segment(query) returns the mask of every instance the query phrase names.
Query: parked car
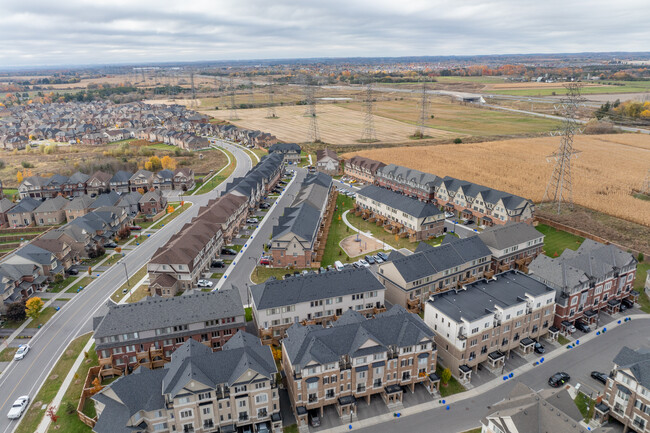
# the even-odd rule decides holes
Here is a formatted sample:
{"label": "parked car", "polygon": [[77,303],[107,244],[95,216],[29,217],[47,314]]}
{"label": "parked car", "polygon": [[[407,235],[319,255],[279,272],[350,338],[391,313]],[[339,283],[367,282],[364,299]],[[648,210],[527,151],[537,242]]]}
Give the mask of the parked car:
{"label": "parked car", "polygon": [[370,267],[370,265],[366,260],[360,259],[357,263],[362,266],[368,268],[366,267]]}
{"label": "parked car", "polygon": [[14,356],[14,361],[22,360],[29,351],[30,350],[30,346],[26,344],[22,344],[24,345],[20,345]]}
{"label": "parked car", "polygon": [[270,433],[270,432],[266,423],[261,423],[263,424],[259,424],[257,428],[257,433]]}
{"label": "parked car", "polygon": [[454,214],[450,212],[445,212],[445,218],[453,218],[454,216]]}
{"label": "parked car", "polygon": [[233,249],[229,248],[222,248],[221,253],[223,255],[236,255],[237,253],[237,251]]}
{"label": "parked car", "polygon": [[316,427],[320,426],[320,417],[316,414],[310,413],[309,418],[310,418],[310,422],[312,426],[312,427]]}
{"label": "parked car", "polygon": [[364,258],[366,262],[370,265],[375,264],[375,261],[373,256],[367,255]]}
{"label": "parked car", "polygon": [[141,226],[133,225],[134,226],[129,226],[129,229],[133,231],[138,231],[142,229]]}
{"label": "parked car", "polygon": [[200,280],[197,282],[197,286],[200,287],[211,287],[213,286],[213,282],[208,280]]}
{"label": "parked car", "polygon": [[605,373],[600,372],[596,371],[592,371],[591,373],[591,377],[600,382],[604,384],[606,384],[608,377]]}
{"label": "parked car", "polygon": [[358,262],[354,262],[353,265],[354,268],[361,268],[361,266]]}
{"label": "parked car", "polygon": [[250,218],[246,220],[246,223],[250,224],[254,224],[258,223],[258,220],[253,218]]}
{"label": "parked car", "polygon": [[264,203],[261,203],[259,207],[261,208],[259,209],[267,209],[271,207],[271,205],[267,203],[263,202]]}
{"label": "parked car", "polygon": [[634,302],[629,299],[623,299],[621,302],[621,307],[625,306],[626,308],[630,309],[634,307]]}
{"label": "parked car", "polygon": [[69,275],[73,275],[72,276],[80,274],[78,273],[80,272],[76,269],[75,269],[72,268],[67,271]]}
{"label": "parked car", "polygon": [[378,254],[372,257],[374,258],[376,263],[379,264],[384,262],[384,261]]}
{"label": "parked car", "polygon": [[334,266],[337,271],[339,271],[343,269],[343,265],[342,262],[338,261],[335,261]]}
{"label": "parked car", "polygon": [[542,344],[537,341],[533,340],[535,341],[534,348],[534,350],[536,353],[543,354],[545,353],[545,348]]}
{"label": "parked car", "polygon": [[288,279],[292,277],[292,274],[288,273],[284,275],[284,279]]}
{"label": "parked car", "polygon": [[578,320],[575,322],[575,326],[576,328],[584,333],[587,333],[591,331],[590,327],[587,324],[580,320]]}
{"label": "parked car", "polygon": [[29,404],[30,398],[29,396],[20,396],[14,403],[8,413],[8,419],[19,419]]}
{"label": "parked car", "polygon": [[221,268],[225,267],[225,265],[223,261],[221,260],[215,260],[211,262],[211,267],[217,268]]}
{"label": "parked car", "polygon": [[378,252],[377,255],[385,261],[389,260],[388,259],[388,255],[386,253],[382,252]]}
{"label": "parked car", "polygon": [[118,247],[118,244],[116,242],[110,241],[111,242],[107,242],[102,245],[106,248],[114,248]]}
{"label": "parked car", "polygon": [[570,325],[567,329],[567,331],[571,334],[575,333],[576,331],[576,327],[574,325]]}
{"label": "parked car", "polygon": [[570,376],[565,372],[558,372],[549,378],[548,383],[550,386],[556,388],[561,386],[568,382],[570,380]]}
{"label": "parked car", "polygon": [[464,222],[464,225],[469,226],[469,225],[473,225],[474,223],[474,221],[472,220],[468,220]]}
{"label": "parked car", "polygon": [[242,427],[242,433],[253,433],[251,424],[246,426]]}
{"label": "parked car", "polygon": [[270,261],[269,258],[263,257],[262,257],[259,262],[260,265],[270,265]]}

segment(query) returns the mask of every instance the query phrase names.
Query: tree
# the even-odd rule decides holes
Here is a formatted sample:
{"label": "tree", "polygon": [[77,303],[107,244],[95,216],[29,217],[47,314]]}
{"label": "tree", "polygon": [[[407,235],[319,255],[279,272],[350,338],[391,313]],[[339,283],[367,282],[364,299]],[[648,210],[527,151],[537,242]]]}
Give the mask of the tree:
{"label": "tree", "polygon": [[161,159],[154,155],[146,162],[144,166],[146,170],[152,171],[156,171],[161,169],[162,167]]}
{"label": "tree", "polygon": [[21,301],[17,301],[12,303],[7,306],[6,314],[7,318],[11,321],[18,322],[25,320],[26,316],[25,307],[25,303]]}
{"label": "tree", "polygon": [[140,187],[138,189],[137,187],[137,192],[138,192],[142,195],[144,195],[145,191],[144,188]]}
{"label": "tree", "polygon": [[174,212],[174,207],[171,205],[170,204],[167,208],[167,213],[169,214]]}
{"label": "tree", "polygon": [[19,184],[23,182],[23,173],[21,171],[17,171],[16,176],[17,181]]}
{"label": "tree", "polygon": [[92,267],[90,266],[89,265],[87,271],[89,276],[93,275],[92,274]]}
{"label": "tree", "polygon": [[59,417],[56,414],[56,408],[53,406],[49,406],[47,411],[46,414],[51,420],[52,422],[56,423]]}
{"label": "tree", "polygon": [[164,155],[161,161],[162,168],[172,170],[176,169],[177,164],[176,160],[175,160],[168,155]]}
{"label": "tree", "polygon": [[92,382],[93,387],[92,387],[90,392],[92,396],[96,394],[103,389],[103,387],[99,378],[100,377],[96,377]]}
{"label": "tree", "polygon": [[441,376],[441,380],[442,384],[446,386],[451,378],[452,375],[450,369],[448,368],[446,368],[442,371]]}
{"label": "tree", "polygon": [[26,305],[25,312],[27,316],[33,319],[38,318],[42,311],[44,303],[41,298],[37,297],[33,297],[27,300]]}

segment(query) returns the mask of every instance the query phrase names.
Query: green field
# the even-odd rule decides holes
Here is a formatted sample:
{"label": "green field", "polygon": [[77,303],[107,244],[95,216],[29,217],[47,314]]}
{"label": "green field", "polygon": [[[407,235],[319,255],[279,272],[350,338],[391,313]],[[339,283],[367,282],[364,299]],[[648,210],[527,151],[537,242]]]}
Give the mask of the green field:
{"label": "green field", "polygon": [[[642,93],[650,91],[650,81],[611,81],[605,80],[602,84],[611,83],[615,83],[618,85],[600,86],[584,86],[581,90],[581,94],[605,94],[628,93]],[[516,89],[508,89],[492,90],[486,91],[487,93],[512,95],[519,96],[553,96],[551,95],[562,96],[567,92],[562,88],[518,88]]]}
{"label": "green field", "polygon": [[[147,266],[145,265],[134,274],[129,277],[128,284],[126,282],[121,286],[111,295],[111,299],[116,302],[118,302],[122,296],[129,296],[128,292],[125,294],[122,293],[122,290],[134,287],[140,280],[142,280],[147,273]],[[134,296],[136,292],[132,292]]]}
{"label": "green field", "polygon": [[29,328],[39,328],[43,326],[56,312],[55,307],[44,307],[40,314],[36,319],[31,321],[26,327]]}
{"label": "green field", "polygon": [[544,254],[550,257],[556,257],[562,254],[565,249],[569,248],[573,250],[577,250],[584,240],[584,238],[565,232],[543,224],[539,224],[536,229],[545,235],[544,244]]}
{"label": "green field", "polygon": [[[262,266],[257,266],[251,274],[251,279],[254,284],[260,284],[266,281],[270,277],[274,277],[279,280],[283,279],[284,275],[288,273],[291,274],[295,271],[301,272],[305,269],[299,268],[294,269],[290,270],[283,268],[269,268]],[[307,270],[313,270],[311,269],[306,269]]]}
{"label": "green field", "polygon": [[644,287],[647,275],[650,270],[650,262],[648,261],[638,263],[637,268],[637,272],[634,284],[634,289],[640,293],[639,299],[639,303],[643,312],[650,313],[650,300],[646,294],[645,295]]}

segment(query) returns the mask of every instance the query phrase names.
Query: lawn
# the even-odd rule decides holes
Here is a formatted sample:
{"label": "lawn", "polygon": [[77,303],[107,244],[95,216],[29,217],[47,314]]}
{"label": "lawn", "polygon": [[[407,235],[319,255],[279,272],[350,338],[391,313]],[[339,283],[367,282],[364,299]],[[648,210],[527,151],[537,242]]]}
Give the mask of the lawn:
{"label": "lawn", "polygon": [[54,315],[56,311],[54,307],[44,307],[40,314],[36,319],[31,321],[25,328],[40,328]]}
{"label": "lawn", "polygon": [[[446,397],[455,394],[463,392],[466,390],[456,379],[452,376],[448,383],[446,387],[440,383],[440,393],[442,397]],[[442,373],[443,369],[439,364],[436,368],[436,374],[440,377]]]}
{"label": "lawn", "polygon": [[550,257],[556,257],[562,254],[565,249],[569,248],[573,250],[577,250],[584,240],[584,238],[554,228],[543,224],[539,224],[536,229],[545,235],[544,244],[544,254]]}
{"label": "lawn", "polygon": [[[58,418],[56,424],[52,423],[47,432],[55,432],[59,431],[69,433],[89,433],[93,430],[83,423],[78,416],[76,410],[88,371],[93,366],[98,365],[98,359],[93,345],[88,352],[88,358],[84,360],[77,370],[75,378],[66,391],[57,412]],[[94,417],[96,414],[92,400],[87,399],[84,409],[84,413],[89,416]]]}
{"label": "lawn", "polygon": [[246,322],[249,322],[253,320],[252,313],[252,309],[251,307],[247,307],[246,309],[245,307],[245,318]]}
{"label": "lawn", "polygon": [[153,224],[150,227],[151,230],[161,229],[164,225],[170,222],[175,218],[181,214],[190,207],[192,206],[192,203],[186,202],[182,207],[180,206],[175,207],[175,209],[172,213]]}
{"label": "lawn", "polygon": [[12,361],[15,354],[18,349],[17,347],[7,347],[7,348],[1,351],[0,352],[0,362],[8,362]]}
{"label": "lawn", "polygon": [[567,338],[562,335],[558,335],[558,343],[564,346],[564,345],[568,345],[570,342]]}
{"label": "lawn", "polygon": [[293,424],[288,426],[283,427],[283,433],[298,433],[299,430],[298,429],[297,424]]}
{"label": "lawn", "polygon": [[49,286],[49,292],[57,293],[59,292],[73,282],[78,276],[69,276],[60,282],[56,283],[57,282],[53,283]]}
{"label": "lawn", "polygon": [[84,288],[89,284],[92,282],[93,278],[89,276],[85,276],[87,277],[84,277],[80,280],[73,286],[67,290],[66,289],[66,293],[76,293],[80,286]]}
{"label": "lawn", "polygon": [[[305,269],[291,269],[291,270],[280,268],[269,268],[262,266],[257,266],[251,274],[251,279],[254,284],[260,284],[266,281],[270,277],[274,277],[279,280],[283,278],[286,273],[293,274],[294,271],[301,272]],[[306,269],[307,270],[313,270],[311,269]]]}
{"label": "lawn", "polygon": [[581,392],[579,392],[574,401],[585,421],[588,422],[592,418],[595,401],[590,399],[590,398]]}
{"label": "lawn", "polygon": [[105,258],[106,258],[106,253],[101,256],[95,258],[83,259],[82,262],[83,265],[86,266],[94,267],[95,266]]}
{"label": "lawn", "polygon": [[480,427],[473,429],[462,432],[463,433],[480,433],[482,432],[482,428]]}
{"label": "lawn", "polygon": [[35,432],[37,427],[45,413],[45,409],[41,409],[41,405],[48,405],[53,399],[61,386],[62,382],[74,363],[79,354],[92,335],[90,333],[74,339],[63,353],[45,381],[37,395],[33,398],[33,402],[29,408],[24,414],[20,423],[14,433],[31,433]]}
{"label": "lawn", "polygon": [[344,238],[354,233],[345,224],[342,218],[342,214],[353,206],[353,199],[342,195],[338,195],[337,200],[337,208],[334,212],[327,238],[325,250],[321,262],[321,266],[325,267],[329,265],[333,265],[336,260],[346,261],[348,257],[339,246],[339,242]]}
{"label": "lawn", "polygon": [[[134,287],[147,273],[147,266],[145,265],[134,274],[129,277],[128,286],[126,282],[121,286],[111,295],[111,299],[117,303],[123,295],[122,290],[129,287]],[[128,293],[124,295],[128,297]]]}
{"label": "lawn", "polygon": [[[203,183],[201,186],[197,186],[196,194],[202,194],[206,193],[210,191],[219,185],[231,175],[236,167],[236,159],[232,153],[225,149],[219,147],[219,150],[227,154],[230,159],[230,164],[218,174],[211,177],[208,181]],[[214,170],[218,173],[221,168],[219,168]],[[186,195],[190,195],[189,191]]]}
{"label": "lawn", "polygon": [[646,279],[646,275],[650,272],[650,262],[648,261],[638,263],[636,276],[634,284],[634,289],[640,293],[639,299],[639,303],[641,306],[641,310],[646,313],[650,313],[650,300],[644,291],[644,287]]}
{"label": "lawn", "polygon": [[[641,93],[647,92],[650,88],[650,81],[606,81],[599,86],[583,86],[581,90],[581,94]],[[501,89],[489,90],[489,93],[523,96],[550,96],[554,95],[562,96],[566,94],[566,90],[559,83],[558,87],[544,87]],[[606,85],[611,83],[616,85]]]}

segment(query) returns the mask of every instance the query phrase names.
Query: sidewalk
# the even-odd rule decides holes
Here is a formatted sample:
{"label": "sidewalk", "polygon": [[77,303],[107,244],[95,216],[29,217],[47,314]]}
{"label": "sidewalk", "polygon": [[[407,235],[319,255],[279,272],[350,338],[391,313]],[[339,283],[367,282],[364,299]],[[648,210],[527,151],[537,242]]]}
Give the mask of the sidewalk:
{"label": "sidewalk", "polygon": [[[438,398],[428,402],[404,408],[400,411],[401,417],[416,414],[476,397],[481,394],[488,392],[492,389],[504,383],[503,378],[500,376],[488,382],[464,392],[444,398],[445,404],[441,403],[442,399]],[[393,421],[394,417],[392,411],[390,411],[381,415],[370,418],[360,420],[352,422],[352,428],[357,429],[369,427],[376,425]],[[529,362],[524,365],[512,371],[513,375],[513,380],[519,376],[534,369],[537,367]],[[562,346],[557,350],[555,350],[548,355],[544,357],[544,362],[548,362],[569,351],[566,346]],[[319,430],[318,433],[330,433],[341,432],[350,430],[349,423],[345,424],[325,430]],[[580,345],[588,343],[592,340],[598,338],[596,333],[603,328],[600,328],[581,338],[580,339]],[[610,330],[627,323],[620,319],[620,325],[617,318],[615,322],[608,324],[607,329]],[[650,314],[640,314],[632,316],[632,320],[646,319],[650,319]]]}

